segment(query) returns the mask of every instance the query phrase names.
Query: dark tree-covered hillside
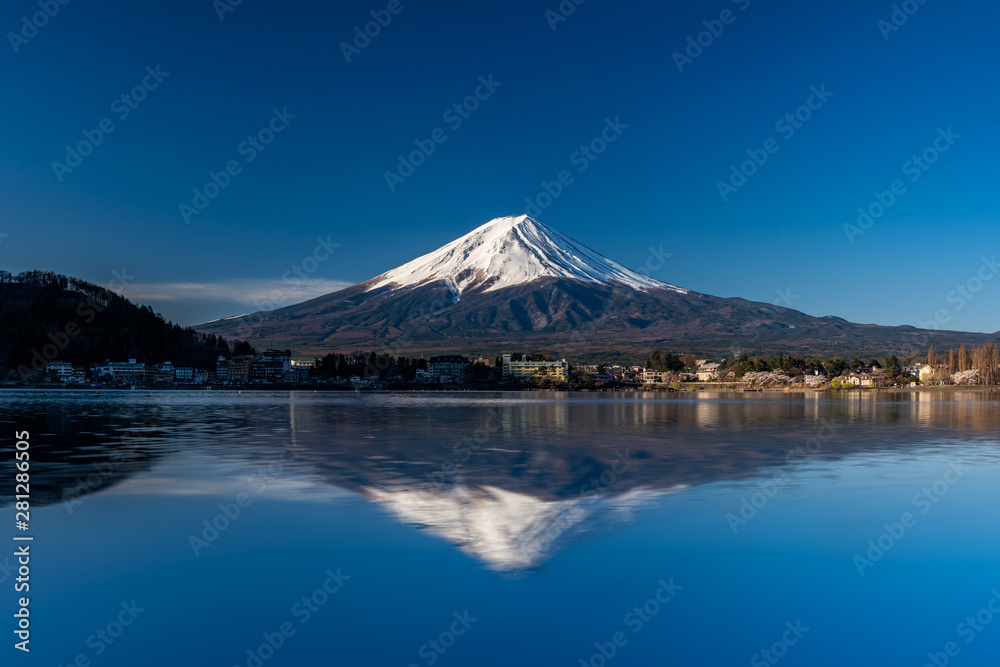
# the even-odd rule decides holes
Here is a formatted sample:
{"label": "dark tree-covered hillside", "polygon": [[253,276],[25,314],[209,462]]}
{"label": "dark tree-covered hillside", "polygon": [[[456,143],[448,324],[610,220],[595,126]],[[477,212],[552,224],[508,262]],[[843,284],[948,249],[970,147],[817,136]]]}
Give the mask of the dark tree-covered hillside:
{"label": "dark tree-covered hillside", "polygon": [[134,358],[141,362],[156,363],[169,360],[176,365],[211,368],[219,355],[229,356],[229,344],[220,337],[207,336],[166,321],[149,307],[136,305],[125,298],[98,285],[49,272],[33,271],[15,275],[0,270],[0,378],[20,378],[27,372],[44,368],[44,363],[55,360],[66,361],[86,367],[93,362]]}

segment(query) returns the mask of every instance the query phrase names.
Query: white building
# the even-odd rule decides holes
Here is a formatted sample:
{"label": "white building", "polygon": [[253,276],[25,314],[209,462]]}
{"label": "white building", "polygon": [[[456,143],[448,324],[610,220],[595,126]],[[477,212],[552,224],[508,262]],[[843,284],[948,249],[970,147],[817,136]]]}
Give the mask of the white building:
{"label": "white building", "polygon": [[698,366],[697,371],[697,376],[699,381],[710,381],[718,378],[719,364],[715,363],[705,363]]}
{"label": "white building", "polygon": [[65,382],[74,376],[74,370],[71,362],[61,361],[51,361],[46,364],[46,374],[51,380]]}
{"label": "white building", "polygon": [[503,379],[535,380],[541,376],[546,375],[554,380],[565,381],[568,375],[568,364],[565,359],[557,361],[533,361],[513,360],[511,353],[502,356],[503,363],[502,372]]}
{"label": "white building", "polygon": [[917,375],[922,383],[928,383],[934,380],[936,369],[929,364],[924,363],[916,365]]}
{"label": "white building", "polygon": [[428,362],[428,373],[431,378],[441,382],[446,382],[459,381],[463,379],[467,370],[470,365],[470,360],[462,356],[454,355],[439,356],[431,357]]}
{"label": "white building", "polygon": [[669,377],[670,373],[666,371],[660,371],[648,369],[643,369],[642,374],[642,381],[647,384],[662,383],[669,380],[665,379]]}
{"label": "white building", "polygon": [[109,373],[115,382],[133,383],[140,382],[145,381],[146,367],[145,363],[137,363],[136,359],[130,359],[126,362],[109,362],[108,367]]}

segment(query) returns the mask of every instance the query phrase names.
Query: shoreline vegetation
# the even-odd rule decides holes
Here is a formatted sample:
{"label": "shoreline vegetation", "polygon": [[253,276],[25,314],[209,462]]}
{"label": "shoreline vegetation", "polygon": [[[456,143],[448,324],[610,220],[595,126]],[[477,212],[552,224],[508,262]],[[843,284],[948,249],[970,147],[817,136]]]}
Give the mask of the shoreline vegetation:
{"label": "shoreline vegetation", "polygon": [[1000,387],[972,385],[926,385],[887,387],[850,387],[834,388],[828,385],[823,387],[792,386],[757,388],[750,389],[740,383],[687,383],[679,389],[671,387],[649,385],[596,388],[520,387],[501,386],[488,388],[453,386],[358,388],[345,386],[261,385],[231,386],[190,386],[108,387],[87,387],[48,383],[29,385],[0,381],[0,390],[19,391],[65,391],[93,393],[142,391],[219,392],[303,392],[307,393],[330,392],[360,393],[613,393],[658,394],[732,394],[736,395],[755,394],[845,394],[962,393],[1000,393]]}

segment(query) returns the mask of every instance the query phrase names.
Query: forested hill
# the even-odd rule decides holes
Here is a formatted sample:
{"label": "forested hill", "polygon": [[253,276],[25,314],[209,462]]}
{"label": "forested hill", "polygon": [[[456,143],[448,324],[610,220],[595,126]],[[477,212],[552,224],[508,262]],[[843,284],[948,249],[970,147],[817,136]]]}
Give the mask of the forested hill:
{"label": "forested hill", "polygon": [[58,360],[84,366],[109,359],[113,361],[134,358],[141,362],[156,363],[169,360],[176,365],[210,368],[219,355],[230,356],[229,345],[220,337],[204,335],[164,320],[148,306],[140,306],[101,286],[50,272],[32,271],[15,275],[0,270],[0,379],[22,379],[23,372],[44,368],[44,362]]}

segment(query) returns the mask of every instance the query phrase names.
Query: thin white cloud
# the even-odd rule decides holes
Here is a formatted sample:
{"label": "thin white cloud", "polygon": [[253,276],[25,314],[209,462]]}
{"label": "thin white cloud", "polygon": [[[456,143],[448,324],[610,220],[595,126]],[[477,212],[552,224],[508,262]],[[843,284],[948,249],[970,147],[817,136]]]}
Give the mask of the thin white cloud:
{"label": "thin white cloud", "polygon": [[268,302],[274,308],[293,304],[349,287],[351,282],[320,279],[296,281],[249,279],[234,279],[219,282],[189,282],[131,283],[122,290],[124,296],[135,302],[226,302],[246,305],[256,308]]}

